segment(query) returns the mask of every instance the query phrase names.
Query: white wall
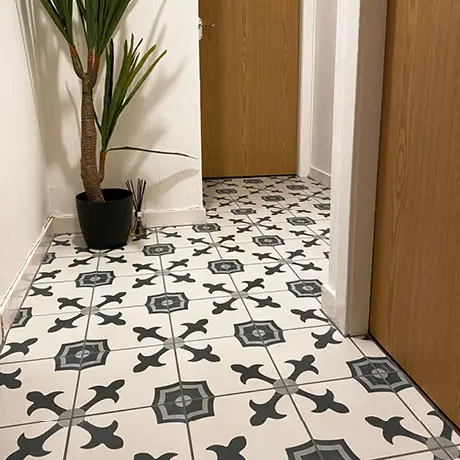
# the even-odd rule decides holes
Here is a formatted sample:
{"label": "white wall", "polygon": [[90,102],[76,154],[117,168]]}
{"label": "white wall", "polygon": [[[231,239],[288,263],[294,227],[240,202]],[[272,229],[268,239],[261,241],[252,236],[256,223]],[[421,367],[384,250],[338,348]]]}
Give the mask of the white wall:
{"label": "white wall", "polygon": [[[167,49],[168,53],[143,89],[132,102],[123,115],[112,142],[113,146],[132,145],[163,150],[182,151],[194,156],[197,160],[159,156],[144,153],[116,152],[109,153],[105,186],[124,186],[125,179],[146,178],[149,184],[146,206],[147,210],[163,211],[200,209],[202,205],[201,176],[201,143],[198,30],[197,22],[198,10],[198,0],[137,0],[122,23],[117,38],[128,37],[133,32],[138,39],[144,38],[144,49],[157,42],[159,50]],[[65,44],[38,3],[27,0],[19,0],[22,5],[22,15],[27,30],[31,31],[28,41],[29,54],[34,67],[34,78],[40,116],[46,118],[44,140],[48,157],[51,207],[55,215],[75,215],[75,195],[82,190],[79,175],[79,117],[80,95],[79,82],[70,65]],[[99,85],[99,96],[104,85]]]}
{"label": "white wall", "polygon": [[2,214],[0,232],[0,304],[29,253],[40,236],[48,214],[48,195],[46,179],[46,164],[42,149],[40,132],[35,107],[31,83],[16,5],[13,0],[2,2],[0,16],[0,60],[3,64],[3,69],[0,73],[0,86],[2,90],[2,98],[0,102],[0,209]]}
{"label": "white wall", "polygon": [[333,121],[334,87],[335,65],[337,0],[316,0],[315,61],[313,111],[313,133],[311,163],[312,173],[324,173],[330,176],[331,172]]}

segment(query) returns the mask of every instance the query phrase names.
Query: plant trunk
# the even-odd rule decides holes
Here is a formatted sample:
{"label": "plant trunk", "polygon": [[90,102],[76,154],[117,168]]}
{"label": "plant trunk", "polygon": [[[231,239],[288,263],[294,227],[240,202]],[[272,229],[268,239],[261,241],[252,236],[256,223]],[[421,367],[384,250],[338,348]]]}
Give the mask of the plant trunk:
{"label": "plant trunk", "polygon": [[93,84],[90,77],[86,76],[82,82],[82,97],[81,120],[81,176],[83,184],[88,200],[92,202],[104,202],[104,197],[102,193],[97,166],[96,150],[97,144],[97,134],[93,100]]}

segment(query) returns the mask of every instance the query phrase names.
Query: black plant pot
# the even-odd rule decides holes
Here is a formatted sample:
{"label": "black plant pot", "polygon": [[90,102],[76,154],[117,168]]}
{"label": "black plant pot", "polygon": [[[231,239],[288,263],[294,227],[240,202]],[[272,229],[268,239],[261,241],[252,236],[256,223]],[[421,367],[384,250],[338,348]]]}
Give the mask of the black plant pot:
{"label": "black plant pot", "polygon": [[76,196],[77,213],[84,239],[89,248],[94,249],[112,249],[126,245],[128,240],[132,225],[133,211],[133,206],[132,193],[125,189],[103,189],[103,194],[106,201],[103,203],[97,203],[89,202],[84,192]]}

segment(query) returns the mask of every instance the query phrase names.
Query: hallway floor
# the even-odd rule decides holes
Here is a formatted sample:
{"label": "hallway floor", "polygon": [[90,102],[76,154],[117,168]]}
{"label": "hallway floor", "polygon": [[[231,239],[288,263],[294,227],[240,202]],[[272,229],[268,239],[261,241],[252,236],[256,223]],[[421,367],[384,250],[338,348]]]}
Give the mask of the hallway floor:
{"label": "hallway floor", "polygon": [[411,384],[407,377],[369,340],[345,339],[320,311],[321,286],[328,276],[330,191],[310,179],[275,177],[204,182],[208,224],[152,229],[146,238],[131,242],[126,248],[102,253],[86,250],[79,235],[58,235],[52,243],[0,355],[0,459],[105,460],[365,460],[399,457],[411,460],[459,459],[460,437]]}

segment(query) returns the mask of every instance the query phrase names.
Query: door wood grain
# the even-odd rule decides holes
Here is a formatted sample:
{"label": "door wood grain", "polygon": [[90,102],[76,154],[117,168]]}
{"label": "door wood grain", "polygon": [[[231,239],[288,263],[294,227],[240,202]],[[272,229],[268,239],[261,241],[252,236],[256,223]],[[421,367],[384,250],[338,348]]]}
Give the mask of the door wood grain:
{"label": "door wood grain", "polygon": [[203,177],[219,177],[287,174],[295,174],[297,167],[297,150],[299,74],[300,0],[200,0],[200,16],[205,24],[216,24],[211,28],[205,27],[201,44],[202,137],[203,141]]}
{"label": "door wood grain", "polygon": [[389,0],[387,45],[378,183],[370,330],[372,334],[446,414],[460,425],[460,138],[460,2],[456,0]]}

